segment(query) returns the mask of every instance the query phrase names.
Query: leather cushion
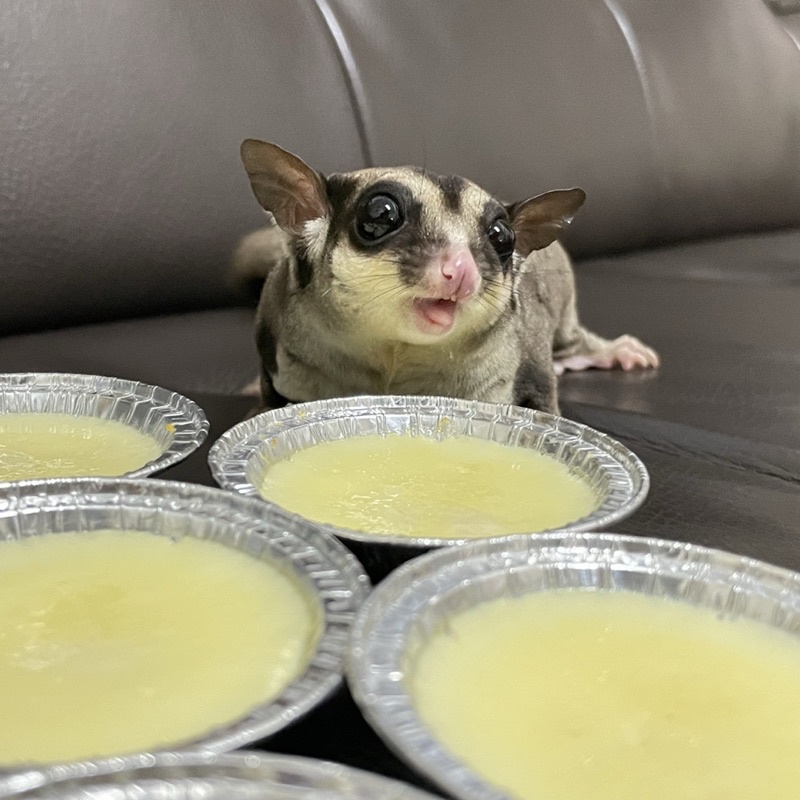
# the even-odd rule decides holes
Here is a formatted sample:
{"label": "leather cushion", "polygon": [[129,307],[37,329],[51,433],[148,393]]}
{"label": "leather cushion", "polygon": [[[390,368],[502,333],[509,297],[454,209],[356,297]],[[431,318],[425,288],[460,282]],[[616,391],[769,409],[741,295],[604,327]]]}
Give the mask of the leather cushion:
{"label": "leather cushion", "polygon": [[666,420],[780,445],[800,447],[800,323],[800,228],[789,231],[710,241],[582,262],[577,267],[579,307],[584,324],[609,338],[630,332],[655,347],[664,359],[659,371],[630,373],[594,371],[566,375],[561,382],[562,400],[623,409]]}
{"label": "leather cushion", "polygon": [[205,0],[150,2],[135,0],[72,0],[68,3],[9,0],[0,4],[0,140],[3,149],[0,205],[0,334],[220,305],[236,299],[227,285],[227,265],[238,237],[264,222],[239,158],[239,145],[245,137],[270,138],[302,151],[320,168],[354,168],[362,161],[359,141],[338,59],[323,18],[313,3]]}
{"label": "leather cushion", "polygon": [[582,184],[590,198],[576,221],[572,242],[576,253],[600,253],[710,234],[800,224],[800,51],[761,0],[677,0],[667,4],[620,0],[564,0],[555,4],[510,0],[495,8],[452,0],[297,0],[184,1],[88,0],[60,3],[9,0],[0,4],[0,140],[3,144],[0,208],[0,334],[234,303],[226,282],[226,264],[235,240],[262,220],[237,157],[240,140],[250,135],[276,140],[324,171],[352,169],[365,163],[413,163],[472,177],[509,200],[563,185]]}
{"label": "leather cushion", "polygon": [[235,393],[258,376],[258,363],[252,326],[252,310],[243,308],[223,309],[109,322],[0,338],[0,372],[54,371],[106,375],[147,382],[182,392]]}
{"label": "leather cushion", "polygon": [[631,0],[563,0],[554,4],[512,0],[489,9],[477,2],[399,3],[394,0],[332,0],[363,89],[362,110],[375,163],[415,163],[469,177],[511,201],[550,189],[581,185],[589,197],[574,223],[570,244],[576,254],[598,254],[705,236],[800,224],[800,54],[778,20],[760,0],[673,0],[667,4]]}

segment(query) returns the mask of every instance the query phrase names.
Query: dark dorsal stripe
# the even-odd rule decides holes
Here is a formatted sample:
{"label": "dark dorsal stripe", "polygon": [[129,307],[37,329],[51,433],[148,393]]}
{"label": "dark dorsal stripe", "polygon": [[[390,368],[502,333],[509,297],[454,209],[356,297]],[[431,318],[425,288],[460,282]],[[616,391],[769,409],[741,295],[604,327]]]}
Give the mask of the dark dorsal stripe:
{"label": "dark dorsal stripe", "polygon": [[458,213],[461,209],[461,205],[462,195],[466,185],[466,181],[462,178],[458,176],[438,176],[435,180],[441,190],[445,207],[452,212]]}

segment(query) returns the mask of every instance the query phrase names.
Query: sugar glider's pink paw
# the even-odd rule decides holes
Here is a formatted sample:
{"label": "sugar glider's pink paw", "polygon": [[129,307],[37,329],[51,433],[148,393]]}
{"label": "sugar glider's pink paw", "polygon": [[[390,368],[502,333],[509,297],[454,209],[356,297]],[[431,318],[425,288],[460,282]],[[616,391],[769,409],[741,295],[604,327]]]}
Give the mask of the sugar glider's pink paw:
{"label": "sugar glider's pink paw", "polygon": [[591,353],[574,355],[554,361],[554,370],[557,376],[567,371],[579,371],[591,368],[604,369],[620,368],[626,371],[658,367],[660,363],[658,354],[633,336],[623,335]]}

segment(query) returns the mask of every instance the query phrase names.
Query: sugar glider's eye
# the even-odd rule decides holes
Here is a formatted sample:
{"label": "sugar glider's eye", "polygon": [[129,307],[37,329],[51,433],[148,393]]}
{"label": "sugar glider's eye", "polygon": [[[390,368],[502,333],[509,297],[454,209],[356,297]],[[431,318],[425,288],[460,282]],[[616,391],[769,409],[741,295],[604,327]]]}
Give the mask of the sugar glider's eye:
{"label": "sugar glider's eye", "polygon": [[363,201],[356,212],[355,229],[358,236],[366,245],[377,242],[389,234],[399,229],[404,224],[404,217],[399,202],[389,194],[376,194]]}
{"label": "sugar glider's eye", "polygon": [[488,227],[487,234],[490,243],[501,260],[505,261],[512,255],[515,245],[515,233],[505,221],[501,219],[497,219]]}

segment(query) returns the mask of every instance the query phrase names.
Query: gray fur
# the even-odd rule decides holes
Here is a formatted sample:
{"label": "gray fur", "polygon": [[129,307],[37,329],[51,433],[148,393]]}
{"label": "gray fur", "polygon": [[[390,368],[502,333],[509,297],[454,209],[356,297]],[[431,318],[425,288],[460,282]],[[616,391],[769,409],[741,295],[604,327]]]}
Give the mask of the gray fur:
{"label": "gray fur", "polygon": [[[590,357],[615,345],[584,329],[578,322],[573,274],[568,254],[554,237],[570,220],[563,214],[546,228],[520,230],[516,239],[549,244],[526,255],[516,252],[504,267],[488,252],[478,213],[493,199],[465,179],[428,178],[416,168],[364,171],[346,174],[366,189],[377,181],[400,180],[413,194],[426,215],[417,222],[420,231],[405,231],[390,248],[374,253],[359,251],[347,231],[347,210],[328,206],[319,218],[301,232],[283,195],[281,212],[293,222],[282,229],[274,224],[244,240],[236,255],[234,268],[240,277],[264,279],[256,320],[257,342],[262,359],[261,394],[265,406],[360,394],[418,394],[450,396],[524,405],[558,413],[557,384],[553,358]],[[467,237],[482,278],[481,291],[470,299],[470,320],[437,341],[416,342],[380,328],[383,307],[390,315],[393,297],[409,291],[408,266],[402,279],[404,247],[419,260],[430,244],[446,237],[448,223]],[[261,185],[253,190],[268,210],[271,196],[264,197],[264,160],[253,166],[257,144],[250,143],[246,165],[252,177],[257,168]],[[369,304],[369,280],[375,285],[375,318],[363,319]],[[516,205],[530,218],[541,212],[527,201]],[[267,160],[281,157],[279,147],[264,145]],[[298,279],[298,258],[309,277]],[[316,173],[303,181],[309,186],[318,184]]]}

